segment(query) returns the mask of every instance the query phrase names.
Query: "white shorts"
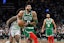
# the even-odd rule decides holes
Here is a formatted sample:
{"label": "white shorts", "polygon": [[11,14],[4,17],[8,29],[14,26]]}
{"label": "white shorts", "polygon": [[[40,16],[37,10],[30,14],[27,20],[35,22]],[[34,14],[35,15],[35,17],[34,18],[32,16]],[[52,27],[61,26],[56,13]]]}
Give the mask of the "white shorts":
{"label": "white shorts", "polygon": [[16,28],[12,26],[10,29],[10,34],[13,38],[15,35],[21,35],[20,30],[21,29],[13,29]]}

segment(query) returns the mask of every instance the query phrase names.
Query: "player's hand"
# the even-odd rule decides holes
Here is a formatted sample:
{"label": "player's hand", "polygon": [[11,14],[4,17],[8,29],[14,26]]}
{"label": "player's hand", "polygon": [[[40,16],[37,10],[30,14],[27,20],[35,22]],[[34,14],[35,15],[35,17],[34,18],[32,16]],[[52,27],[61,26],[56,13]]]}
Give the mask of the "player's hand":
{"label": "player's hand", "polygon": [[28,24],[29,23],[25,23],[24,26],[27,26]]}
{"label": "player's hand", "polygon": [[54,33],[57,33],[56,29],[55,28]]}
{"label": "player's hand", "polygon": [[44,31],[44,29],[42,29],[41,32],[42,34]]}

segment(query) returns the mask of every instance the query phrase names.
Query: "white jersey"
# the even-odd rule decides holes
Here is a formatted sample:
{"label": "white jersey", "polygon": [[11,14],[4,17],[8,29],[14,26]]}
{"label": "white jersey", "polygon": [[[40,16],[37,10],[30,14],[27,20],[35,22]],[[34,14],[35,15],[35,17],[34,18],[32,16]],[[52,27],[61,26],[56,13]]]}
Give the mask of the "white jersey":
{"label": "white jersey", "polygon": [[20,35],[20,28],[17,23],[17,21],[15,21],[11,24],[10,30],[10,34],[13,38],[15,35]]}
{"label": "white jersey", "polygon": [[11,25],[10,29],[15,30],[20,30],[20,26],[19,28],[17,21],[14,21]]}

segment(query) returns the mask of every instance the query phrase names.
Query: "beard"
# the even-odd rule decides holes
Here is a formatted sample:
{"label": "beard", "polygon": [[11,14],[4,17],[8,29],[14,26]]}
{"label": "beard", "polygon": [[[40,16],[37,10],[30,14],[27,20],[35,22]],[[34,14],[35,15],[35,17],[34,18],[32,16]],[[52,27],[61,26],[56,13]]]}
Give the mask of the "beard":
{"label": "beard", "polygon": [[31,9],[27,9],[28,12],[31,12]]}
{"label": "beard", "polygon": [[48,17],[46,18],[51,18],[49,17]]}

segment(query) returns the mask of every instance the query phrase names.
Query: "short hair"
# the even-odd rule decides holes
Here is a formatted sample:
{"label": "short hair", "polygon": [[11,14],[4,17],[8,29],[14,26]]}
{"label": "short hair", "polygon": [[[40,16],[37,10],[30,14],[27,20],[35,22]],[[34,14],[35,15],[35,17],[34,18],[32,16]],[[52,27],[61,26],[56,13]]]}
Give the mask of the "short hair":
{"label": "short hair", "polygon": [[26,8],[27,5],[31,5],[29,4],[25,5]]}
{"label": "short hair", "polygon": [[25,4],[25,8],[27,5],[31,5],[29,1],[28,3]]}

